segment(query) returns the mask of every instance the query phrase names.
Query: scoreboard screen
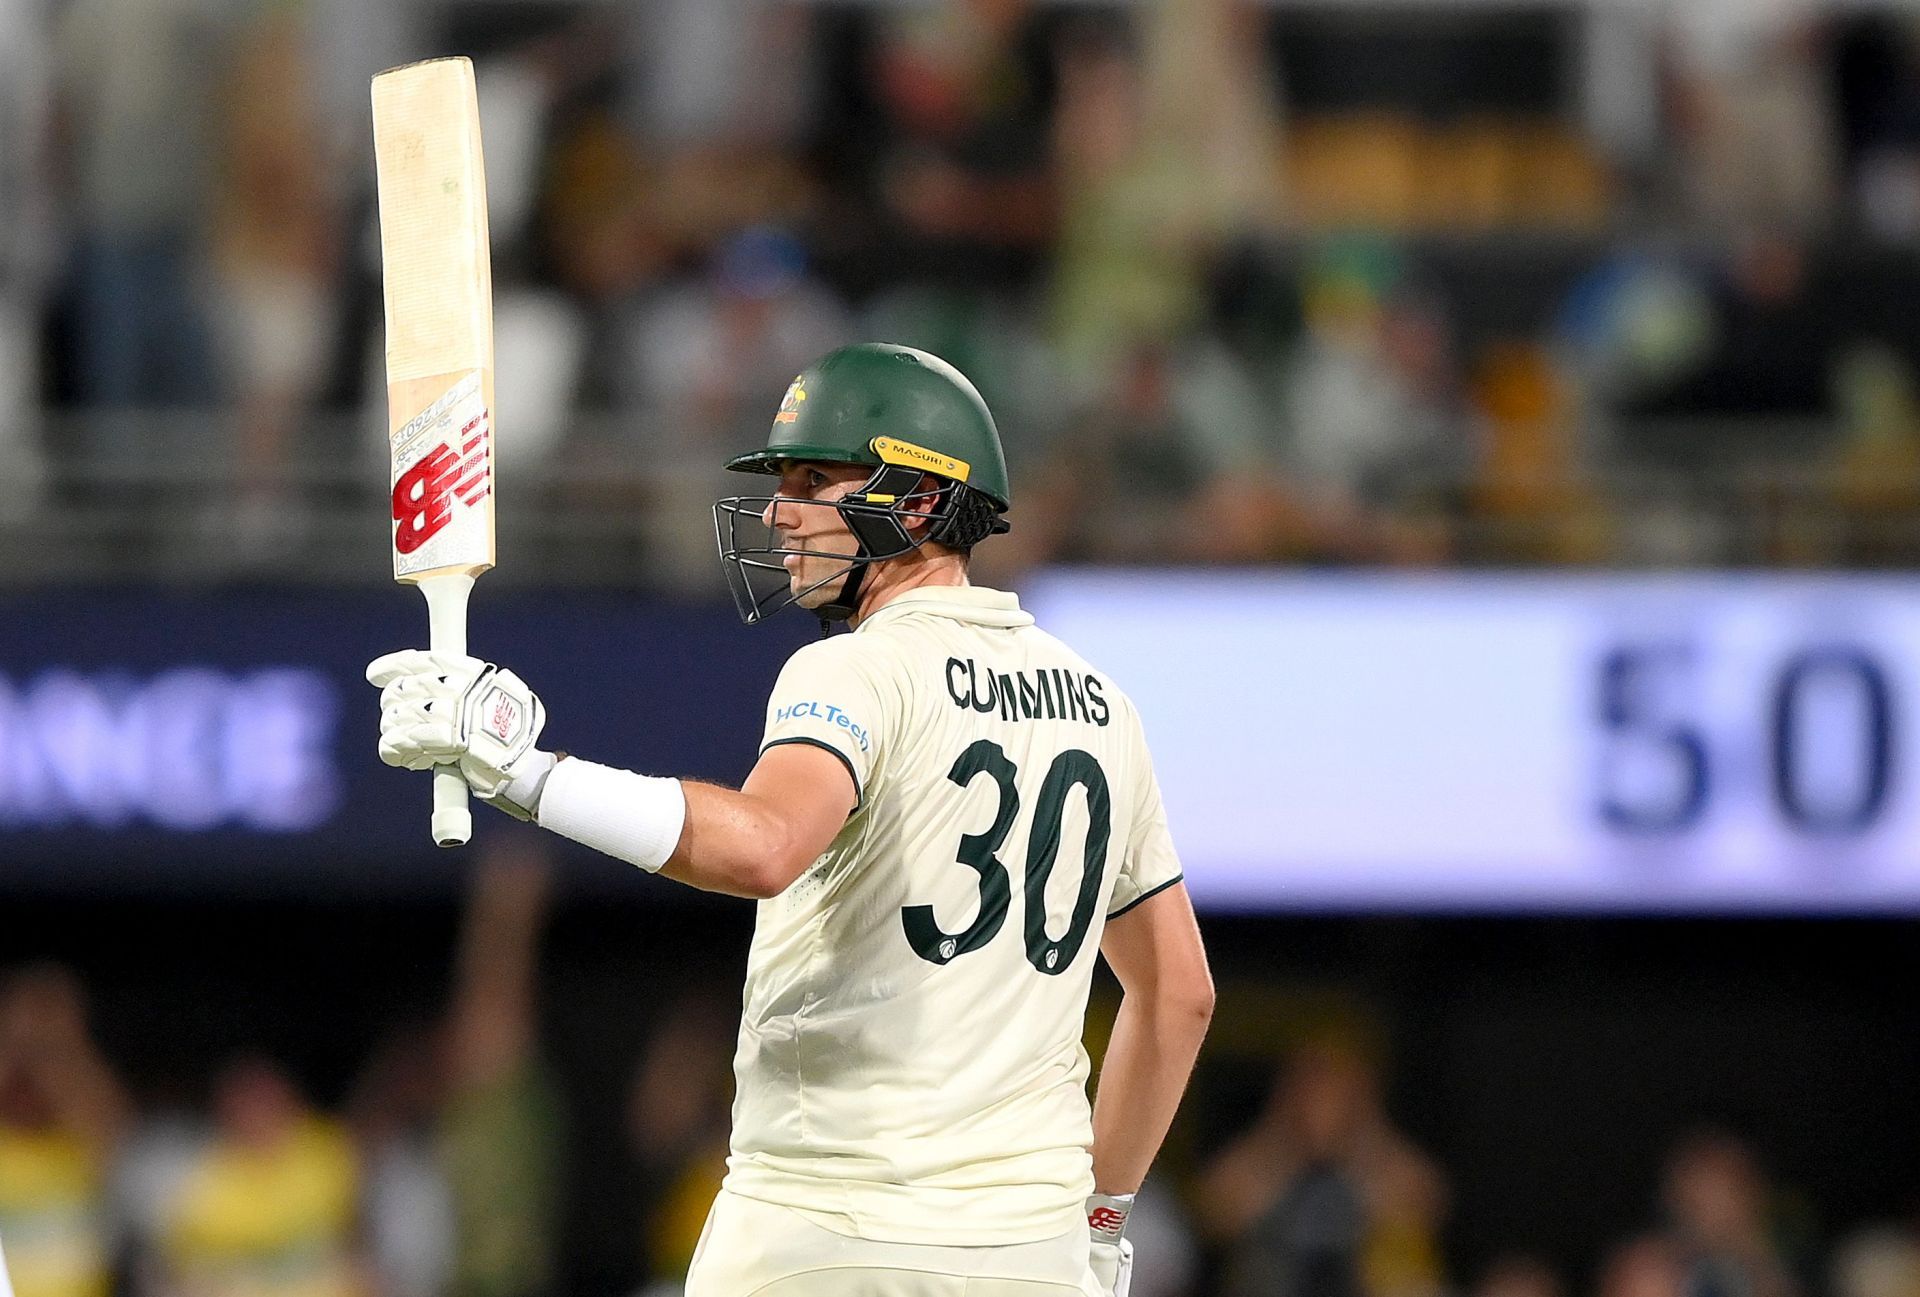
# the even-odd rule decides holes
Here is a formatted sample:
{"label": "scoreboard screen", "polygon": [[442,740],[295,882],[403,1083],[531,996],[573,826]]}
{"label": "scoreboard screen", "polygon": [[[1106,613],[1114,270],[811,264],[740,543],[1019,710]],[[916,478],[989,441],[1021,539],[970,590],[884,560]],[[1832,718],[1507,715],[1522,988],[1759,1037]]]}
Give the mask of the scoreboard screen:
{"label": "scoreboard screen", "polygon": [[1920,581],[1822,576],[1428,576],[1082,573],[1039,581],[1028,599],[1043,623],[1112,675],[1140,706],[1195,899],[1214,907],[1309,910],[1920,912]]}

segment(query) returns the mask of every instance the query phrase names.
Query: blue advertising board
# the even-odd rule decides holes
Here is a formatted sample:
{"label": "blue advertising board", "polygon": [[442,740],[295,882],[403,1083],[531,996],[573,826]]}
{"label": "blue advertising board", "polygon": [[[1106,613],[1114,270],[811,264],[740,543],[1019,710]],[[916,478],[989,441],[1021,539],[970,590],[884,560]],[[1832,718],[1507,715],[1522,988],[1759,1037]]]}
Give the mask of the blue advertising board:
{"label": "blue advertising board", "polygon": [[[380,765],[374,755],[378,697],[361,675],[371,657],[424,639],[425,610],[415,595],[385,589],[336,593],[60,591],[0,598],[0,885],[83,887],[94,882],[153,887],[408,887],[446,874],[447,862],[427,838],[427,781]],[[472,650],[511,665],[549,702],[546,744],[636,769],[738,782],[754,760],[766,695],[785,656],[815,630],[805,621],[744,628],[729,608],[611,595],[540,596],[482,586],[473,604]]]}

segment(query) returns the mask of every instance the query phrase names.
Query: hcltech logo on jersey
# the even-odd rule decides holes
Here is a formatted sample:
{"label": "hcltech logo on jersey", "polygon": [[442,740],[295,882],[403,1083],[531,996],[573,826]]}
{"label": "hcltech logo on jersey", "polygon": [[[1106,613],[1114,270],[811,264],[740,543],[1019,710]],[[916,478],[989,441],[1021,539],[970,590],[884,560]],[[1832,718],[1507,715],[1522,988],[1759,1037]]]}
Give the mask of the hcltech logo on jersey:
{"label": "hcltech logo on jersey", "polygon": [[1059,668],[1042,668],[1029,671],[999,672],[976,664],[973,659],[948,658],[945,665],[946,687],[954,705],[984,713],[998,711],[1003,720],[1054,719],[1082,721],[1105,727],[1110,721],[1110,705],[1104,694],[1102,681],[1092,673],[1079,674]]}
{"label": "hcltech logo on jersey", "polygon": [[862,752],[870,751],[869,733],[866,728],[855,723],[849,714],[834,706],[816,701],[806,701],[777,708],[773,717],[776,723],[794,719],[816,719],[847,730],[859,745]]}

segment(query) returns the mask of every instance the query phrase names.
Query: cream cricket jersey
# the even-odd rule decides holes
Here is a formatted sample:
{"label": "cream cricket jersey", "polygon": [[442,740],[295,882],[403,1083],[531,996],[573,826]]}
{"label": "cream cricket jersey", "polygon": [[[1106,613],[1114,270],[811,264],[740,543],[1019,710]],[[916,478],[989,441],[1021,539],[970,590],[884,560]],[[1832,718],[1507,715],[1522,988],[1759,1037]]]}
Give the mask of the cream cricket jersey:
{"label": "cream cricket jersey", "polygon": [[1091,1191],[1089,1061],[1081,1042],[1090,982],[1105,921],[1181,878],[1137,713],[1113,682],[1035,624],[1011,595],[976,587],[912,590],[865,619],[855,632],[805,646],[788,661],[769,701],[764,746],[809,742],[845,761],[859,791],[859,805],[827,852],[780,897],[760,903],[744,995],[728,1187],[740,1194],[815,1213],[830,1227],[881,1241],[984,1245],[1038,1241],[1071,1228]]}

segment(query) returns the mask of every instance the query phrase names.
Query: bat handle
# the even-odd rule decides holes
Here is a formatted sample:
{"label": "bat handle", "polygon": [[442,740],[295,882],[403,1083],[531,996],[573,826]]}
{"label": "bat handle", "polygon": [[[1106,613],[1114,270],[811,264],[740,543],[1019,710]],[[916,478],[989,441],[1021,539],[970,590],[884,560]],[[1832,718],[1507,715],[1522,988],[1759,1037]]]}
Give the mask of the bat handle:
{"label": "bat handle", "polygon": [[[474,581],[473,575],[455,573],[421,579],[418,583],[429,607],[430,650],[439,653],[463,656],[467,651],[467,608]],[[437,767],[433,779],[434,800],[431,825],[433,839],[441,848],[465,844],[471,836],[472,822],[466,781],[454,767]]]}

